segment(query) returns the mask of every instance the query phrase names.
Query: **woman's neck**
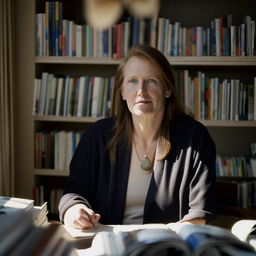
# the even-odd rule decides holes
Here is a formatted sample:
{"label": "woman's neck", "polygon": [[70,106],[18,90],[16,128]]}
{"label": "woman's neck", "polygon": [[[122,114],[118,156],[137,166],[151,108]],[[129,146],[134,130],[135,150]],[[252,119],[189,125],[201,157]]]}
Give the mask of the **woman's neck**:
{"label": "woman's neck", "polygon": [[159,133],[162,120],[162,115],[157,115],[159,116],[153,118],[148,116],[144,117],[133,116],[134,134],[134,140],[137,141],[139,140],[141,144],[147,145],[151,144],[153,142],[157,141],[158,137],[159,137]]}

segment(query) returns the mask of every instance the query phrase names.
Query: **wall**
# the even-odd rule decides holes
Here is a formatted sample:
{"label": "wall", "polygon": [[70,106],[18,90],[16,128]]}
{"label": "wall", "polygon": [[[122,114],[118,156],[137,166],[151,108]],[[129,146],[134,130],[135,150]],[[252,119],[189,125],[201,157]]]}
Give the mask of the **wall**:
{"label": "wall", "polygon": [[14,108],[15,112],[15,119],[14,121],[15,129],[15,196],[31,198],[32,194],[33,180],[33,161],[31,154],[33,151],[33,133],[32,108],[33,80],[34,82],[34,4],[34,0],[14,0],[15,6],[15,31],[16,43],[15,47],[16,55],[16,62],[15,66],[16,72],[14,91],[15,96],[14,100],[15,104]]}

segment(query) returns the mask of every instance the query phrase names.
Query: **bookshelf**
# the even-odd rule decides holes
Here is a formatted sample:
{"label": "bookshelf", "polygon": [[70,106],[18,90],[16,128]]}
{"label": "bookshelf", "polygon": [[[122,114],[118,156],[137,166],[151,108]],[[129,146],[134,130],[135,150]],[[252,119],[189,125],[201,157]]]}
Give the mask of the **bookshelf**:
{"label": "bookshelf", "polygon": [[[76,77],[83,76],[94,76],[109,77],[114,75],[116,67],[120,63],[120,59],[116,59],[109,57],[85,57],[63,56],[37,56],[31,51],[35,50],[35,39],[28,33],[35,31],[36,25],[34,21],[35,14],[44,11],[44,3],[47,1],[33,0],[27,0],[29,4],[27,9],[22,8],[21,4],[17,2],[17,12],[21,18],[21,9],[30,14],[29,18],[24,20],[19,24],[19,28],[30,28],[23,33],[28,35],[27,39],[29,43],[23,42],[24,45],[31,45],[29,62],[32,72],[26,72],[25,78],[22,77],[22,70],[26,69],[22,65],[22,60],[19,64],[19,74],[21,86],[26,83],[26,79],[29,80],[28,87],[30,103],[33,99],[34,77],[40,77],[43,72],[64,76],[71,75]],[[29,142],[29,148],[27,153],[17,153],[17,165],[29,175],[29,185],[25,192],[21,185],[27,183],[23,180],[16,190],[21,194],[27,195],[32,187],[40,184],[47,183],[51,184],[51,179],[58,177],[63,181],[68,174],[68,170],[62,170],[34,168],[34,139],[32,135],[34,132],[44,130],[50,131],[64,129],[68,130],[81,131],[85,129],[89,125],[101,117],[87,117],[40,115],[36,114],[31,117],[26,118],[26,123],[29,129],[25,134],[25,138],[22,137],[23,130],[16,132],[20,149],[26,138]],[[229,14],[232,14],[234,24],[242,24],[244,15],[250,15],[255,21],[255,9],[256,5],[255,1],[249,0],[241,2],[236,0],[232,5],[227,1],[213,0],[206,2],[201,0],[197,0],[192,2],[187,0],[176,0],[172,1],[162,0],[159,17],[169,18],[171,22],[179,21],[184,27],[209,26],[210,22],[216,18],[225,17]],[[177,73],[186,69],[194,75],[198,71],[202,71],[210,77],[217,76],[221,79],[239,79],[247,83],[253,83],[253,79],[256,75],[256,56],[167,56],[168,60],[174,67]],[[238,120],[240,121],[228,120],[199,120],[207,127],[215,141],[218,153],[221,155],[250,155],[250,143],[256,142],[256,121]],[[83,25],[84,21],[81,11],[82,0],[73,1],[72,4],[65,0],[63,1],[63,17]],[[22,125],[22,116],[28,116],[27,111],[30,111],[31,107],[27,102],[28,98],[21,88],[16,93],[22,92],[25,98],[18,101],[26,101],[26,109],[17,107],[17,115],[21,114],[20,120],[16,121]],[[233,180],[231,177],[225,180]],[[20,34],[19,38],[23,38]],[[29,23],[33,21],[32,25]],[[25,58],[21,56],[20,59]]]}

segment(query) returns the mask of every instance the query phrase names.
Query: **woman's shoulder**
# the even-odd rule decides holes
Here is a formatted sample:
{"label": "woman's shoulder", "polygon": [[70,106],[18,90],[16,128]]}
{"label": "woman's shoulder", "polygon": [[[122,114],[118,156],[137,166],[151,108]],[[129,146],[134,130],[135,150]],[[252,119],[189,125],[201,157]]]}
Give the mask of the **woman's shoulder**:
{"label": "woman's shoulder", "polygon": [[187,134],[192,133],[200,133],[198,134],[207,133],[208,135],[208,131],[206,127],[200,122],[196,120],[191,116],[184,114],[185,115],[180,115],[175,117],[173,122],[173,126],[175,130],[183,131],[183,132]]}
{"label": "woman's shoulder", "polygon": [[113,117],[109,117],[107,118],[103,118],[98,120],[93,123],[87,128],[85,132],[87,135],[90,134],[95,134],[99,135],[100,134],[108,134],[113,132],[113,128],[114,128],[115,121]]}
{"label": "woman's shoulder", "polygon": [[186,114],[183,114],[175,116],[174,120],[174,124],[180,125],[189,124],[195,126],[204,126],[203,124],[196,120],[191,116]]}
{"label": "woman's shoulder", "polygon": [[103,118],[96,121],[92,124],[92,127],[101,129],[102,128],[113,128],[113,127],[115,123],[115,119],[112,117],[106,117],[108,118]]}

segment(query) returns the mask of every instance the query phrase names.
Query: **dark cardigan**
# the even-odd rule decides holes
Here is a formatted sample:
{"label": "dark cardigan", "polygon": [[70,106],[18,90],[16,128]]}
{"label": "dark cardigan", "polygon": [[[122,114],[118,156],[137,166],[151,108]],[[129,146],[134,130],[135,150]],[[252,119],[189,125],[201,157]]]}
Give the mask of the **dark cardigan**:
{"label": "dark cardigan", "polygon": [[[164,160],[155,162],[154,169],[147,195],[144,208],[143,223],[164,223],[201,218],[208,220],[214,216],[215,206],[215,158],[216,156],[215,145],[207,130],[202,124],[187,116],[183,116],[175,119],[171,126],[170,130],[171,142],[171,151]],[[110,163],[109,153],[106,149],[107,143],[113,135],[114,118],[107,118],[96,122],[89,127],[85,132],[75,152],[70,165],[70,175],[64,190],[64,194],[59,204],[60,219],[63,220],[63,216],[66,210],[71,206],[79,202],[85,203],[102,216],[100,222],[104,224],[122,224],[125,205],[131,154],[131,150],[123,144],[120,144],[117,151],[116,162],[113,166]]]}

